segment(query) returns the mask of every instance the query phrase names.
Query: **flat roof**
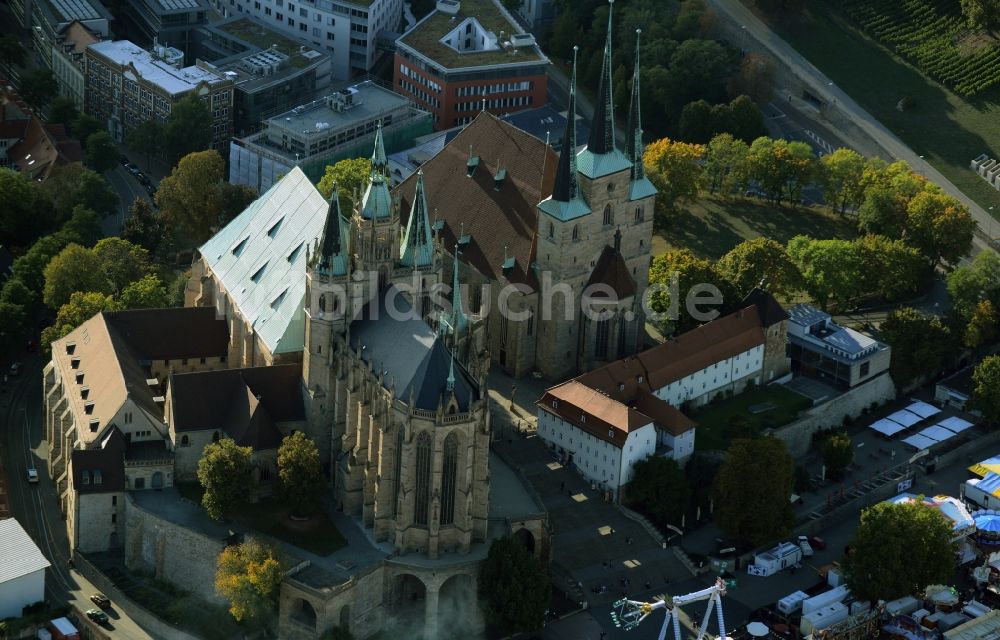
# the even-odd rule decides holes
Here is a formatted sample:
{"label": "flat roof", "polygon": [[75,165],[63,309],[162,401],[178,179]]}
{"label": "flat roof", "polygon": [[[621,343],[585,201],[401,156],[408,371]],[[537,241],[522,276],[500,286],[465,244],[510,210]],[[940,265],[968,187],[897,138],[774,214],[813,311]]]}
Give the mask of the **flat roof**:
{"label": "flat roof", "polygon": [[[342,127],[373,119],[388,111],[409,105],[407,98],[379,86],[371,81],[365,81],[342,90],[353,89],[358,90],[354,97],[357,102],[356,106],[344,111],[335,111],[328,106],[325,97],[297,107],[266,120],[268,125],[300,132],[307,130],[320,131],[335,130]],[[316,124],[330,125],[316,130]]]}
{"label": "flat roof", "polygon": [[184,12],[199,9],[207,10],[210,6],[203,0],[147,0],[163,13]]}
{"label": "flat roof", "polygon": [[453,69],[493,65],[549,61],[537,45],[504,48],[482,51],[460,52],[440,41],[468,18],[474,18],[482,28],[499,38],[501,30],[507,35],[524,32],[521,27],[507,17],[497,4],[490,0],[461,0],[459,10],[453,15],[436,10],[420,21],[400,38],[398,43],[408,47],[445,68]]}
{"label": "flat roof", "polygon": [[51,10],[54,17],[61,18],[61,22],[69,22],[75,20],[85,21],[88,20],[107,19],[111,18],[110,14],[102,4],[96,0],[47,0],[47,4]]}
{"label": "flat roof", "polygon": [[[209,29],[215,29],[240,39],[262,50],[269,50],[273,46],[279,52],[289,57],[288,63],[296,67],[306,67],[316,59],[324,55],[313,48],[290,38],[270,28],[261,22],[248,17],[239,17],[210,25]],[[314,53],[314,56],[302,55],[301,48]],[[250,51],[245,55],[254,55]]]}
{"label": "flat roof", "polygon": [[194,89],[203,81],[212,84],[229,81],[223,74],[196,66],[191,66],[180,69],[176,69],[164,61],[156,59],[147,51],[127,40],[105,41],[92,44],[88,48],[123,67],[131,62],[143,79],[161,88],[172,95],[182,94]]}

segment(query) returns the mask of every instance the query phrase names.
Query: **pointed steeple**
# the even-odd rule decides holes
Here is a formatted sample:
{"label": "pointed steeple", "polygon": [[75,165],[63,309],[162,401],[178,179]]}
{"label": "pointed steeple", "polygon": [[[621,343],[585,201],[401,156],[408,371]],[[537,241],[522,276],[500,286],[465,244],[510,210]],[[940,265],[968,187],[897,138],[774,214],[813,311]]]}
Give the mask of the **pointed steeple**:
{"label": "pointed steeple", "polygon": [[456,244],[454,250],[453,281],[451,326],[456,338],[456,345],[459,332],[465,329],[468,324],[468,320],[463,310],[459,276],[459,245]]}
{"label": "pointed steeple", "polygon": [[567,114],[567,122],[563,138],[559,162],[552,194],[552,199],[561,202],[569,202],[578,196],[578,180],[576,162],[576,62],[578,47],[574,46],[573,71],[569,91],[569,98]]}
{"label": "pointed steeple", "polygon": [[449,393],[454,391],[455,383],[455,362],[454,353],[452,353],[450,363],[450,369],[446,384],[446,388]]}
{"label": "pointed steeple", "polygon": [[369,180],[361,201],[361,218],[372,220],[388,218],[392,215],[392,201],[388,183],[388,166],[382,136],[381,124],[380,121],[377,128],[369,175]]}
{"label": "pointed steeple", "polygon": [[609,0],[609,11],[607,32],[597,98],[595,104],[594,115],[587,148],[594,154],[605,154],[615,151],[613,96],[611,43],[612,39],[612,12],[614,0]]}
{"label": "pointed steeple", "polygon": [[418,173],[413,202],[402,243],[400,254],[400,263],[405,266],[418,267],[431,265],[433,260],[433,246],[424,187],[422,168]]}
{"label": "pointed steeple", "polygon": [[382,131],[382,124],[380,120],[377,125],[374,149],[371,158],[371,166],[373,171],[378,171],[385,177],[388,173],[388,165],[387,158],[384,147]]}
{"label": "pointed steeple", "polygon": [[640,43],[641,29],[636,29],[635,59],[627,130],[625,152],[626,156],[632,164],[631,181],[641,180],[644,176],[642,130],[640,104]]}
{"label": "pointed steeple", "polygon": [[318,255],[316,257],[318,271],[325,274],[342,276],[347,274],[347,266],[346,253],[341,229],[342,221],[339,198],[338,185],[334,183]]}

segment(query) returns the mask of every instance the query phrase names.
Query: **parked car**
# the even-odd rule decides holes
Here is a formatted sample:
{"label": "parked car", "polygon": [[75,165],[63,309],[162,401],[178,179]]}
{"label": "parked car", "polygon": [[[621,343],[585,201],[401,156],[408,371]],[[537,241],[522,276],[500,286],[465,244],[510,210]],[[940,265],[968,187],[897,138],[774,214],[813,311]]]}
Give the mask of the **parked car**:
{"label": "parked car", "polygon": [[108,615],[99,609],[88,609],[85,613],[88,618],[93,621],[100,625],[104,625],[108,623]]}
{"label": "parked car", "polygon": [[810,557],[815,554],[806,535],[799,535],[798,538],[798,544],[802,552],[802,557]]}
{"label": "parked car", "polygon": [[106,609],[110,607],[110,601],[108,597],[100,593],[96,593],[90,596],[90,600],[101,609]]}
{"label": "parked car", "polygon": [[39,482],[39,477],[37,469],[33,468],[27,468],[27,479],[29,483],[35,484]]}
{"label": "parked car", "polygon": [[140,183],[148,187],[152,182],[148,176],[142,173],[136,174],[136,176]]}
{"label": "parked car", "polygon": [[134,175],[136,175],[140,173],[140,168],[134,163],[130,163],[126,165],[126,169],[131,173]]}
{"label": "parked car", "polygon": [[150,183],[146,185],[146,189],[147,191],[150,196],[154,196],[157,190],[156,186]]}
{"label": "parked car", "polygon": [[23,369],[23,365],[19,362],[15,362],[10,366],[9,371],[9,376],[19,376]]}
{"label": "parked car", "polygon": [[819,537],[815,536],[809,536],[808,539],[809,543],[813,549],[818,550],[825,550],[826,546],[825,540]]}

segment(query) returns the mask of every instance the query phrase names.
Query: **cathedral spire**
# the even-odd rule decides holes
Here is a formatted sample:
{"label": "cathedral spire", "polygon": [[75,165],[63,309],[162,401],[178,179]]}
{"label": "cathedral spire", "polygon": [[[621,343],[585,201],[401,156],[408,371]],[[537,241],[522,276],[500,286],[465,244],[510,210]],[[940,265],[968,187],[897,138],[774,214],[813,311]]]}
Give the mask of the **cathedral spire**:
{"label": "cathedral spire", "polygon": [[360,211],[362,218],[372,220],[386,219],[392,217],[392,199],[388,184],[388,166],[383,141],[381,123],[380,121],[377,126],[373,152],[370,161],[370,167],[368,183],[360,203]]}
{"label": "cathedral spire", "polygon": [[552,194],[552,199],[559,202],[570,202],[578,196],[578,180],[576,162],[576,62],[578,47],[574,46],[573,71],[569,91],[569,97],[566,128],[564,132],[559,162],[557,166],[555,182]]}
{"label": "cathedral spire", "polygon": [[447,390],[449,393],[454,391],[455,383],[455,360],[454,353],[451,353],[450,365],[450,369],[449,374],[447,380]]}
{"label": "cathedral spire", "polygon": [[423,173],[422,169],[418,170],[413,202],[402,243],[400,254],[400,263],[405,266],[418,267],[431,265],[433,260],[433,246],[424,188]]}
{"label": "cathedral spire", "polygon": [[598,92],[588,144],[588,149],[595,154],[604,154],[613,152],[615,147],[612,72],[612,55],[611,51],[612,33],[612,12],[614,0],[609,0],[609,6],[608,25]]}
{"label": "cathedral spire", "polygon": [[347,271],[346,254],[343,244],[341,225],[342,220],[337,182],[333,186],[319,252],[317,258],[317,269],[321,272],[330,275],[346,275]]}
{"label": "cathedral spire", "polygon": [[636,29],[636,36],[635,57],[632,87],[627,129],[625,155],[632,164],[631,181],[641,180],[644,176],[642,130],[640,104],[640,43],[641,29]]}
{"label": "cathedral spire", "polygon": [[385,152],[382,131],[382,124],[380,120],[377,125],[374,148],[371,158],[371,163],[372,171],[377,171],[385,177],[388,173],[388,166],[387,157]]}

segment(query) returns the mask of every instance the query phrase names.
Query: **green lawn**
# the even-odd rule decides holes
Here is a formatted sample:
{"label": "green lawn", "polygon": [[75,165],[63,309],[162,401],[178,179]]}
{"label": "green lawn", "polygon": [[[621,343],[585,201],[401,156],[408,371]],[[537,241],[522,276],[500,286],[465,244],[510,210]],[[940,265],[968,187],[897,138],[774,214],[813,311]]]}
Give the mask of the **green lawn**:
{"label": "green lawn", "polygon": [[[836,4],[833,0],[810,0],[803,18],[791,20],[770,20],[772,28],[870,113],[970,197],[986,209],[1000,204],[1000,194],[969,169],[970,160],[983,153],[996,157],[1000,156],[1000,88],[994,88],[974,98],[964,99],[923,75],[915,68],[866,36],[842,15],[831,8]],[[911,96],[915,102],[914,106],[902,112],[895,107],[904,96]],[[1000,216],[1000,207],[994,212]]]}
{"label": "green lawn", "polygon": [[[266,499],[258,503],[245,506],[233,519],[241,524],[267,535],[321,556],[329,555],[347,544],[346,541],[326,514],[321,511],[305,521],[294,521],[289,516],[289,508],[276,500]],[[176,484],[180,495],[200,505],[203,489],[197,481]]]}
{"label": "green lawn", "polygon": [[[757,435],[764,429],[780,427],[794,420],[800,412],[812,406],[812,401],[780,385],[770,385],[752,390],[729,399],[714,402],[690,416],[697,424],[695,443],[696,450],[725,450],[734,437]],[[770,404],[772,408],[756,414],[750,412],[750,406]],[[746,421],[742,429],[732,427],[732,422],[735,416],[742,416]]]}
{"label": "green lawn", "polygon": [[740,197],[726,198],[714,196],[703,196],[683,205],[684,210],[658,222],[653,241],[653,254],[657,255],[670,248],[686,248],[704,258],[717,259],[744,240],[764,236],[785,244],[792,237],[802,234],[820,238],[852,238],[856,235],[852,223],[828,211],[825,207],[777,206],[758,199]]}

